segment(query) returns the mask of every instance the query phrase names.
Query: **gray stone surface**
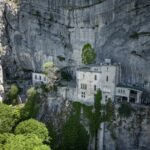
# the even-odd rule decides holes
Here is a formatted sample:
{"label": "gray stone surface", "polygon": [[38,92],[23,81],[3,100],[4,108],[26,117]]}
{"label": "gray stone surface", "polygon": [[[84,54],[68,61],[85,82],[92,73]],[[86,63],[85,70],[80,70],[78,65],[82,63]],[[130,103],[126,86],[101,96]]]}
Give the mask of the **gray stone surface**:
{"label": "gray stone surface", "polygon": [[[122,66],[123,81],[126,83],[139,84],[147,84],[147,88],[150,89],[149,85],[150,81],[150,12],[150,0],[70,0],[20,0],[20,4],[18,6],[11,1],[7,0],[0,0],[0,51],[5,52],[3,58],[4,72],[6,72],[8,66],[12,76],[16,73],[16,71],[21,69],[41,71],[43,63],[49,60],[53,57],[54,61],[59,67],[70,66],[76,66],[81,65],[81,50],[83,45],[88,42],[92,44],[96,51],[97,55],[97,63],[101,63],[105,57],[110,58],[115,62],[120,62]],[[119,149],[123,150],[130,149],[146,150],[150,149],[149,137],[149,125],[146,119],[142,123],[141,128],[137,127],[134,131],[139,134],[140,132],[140,136],[129,134],[122,126],[121,129],[117,129],[119,139],[116,141],[119,145]],[[113,150],[117,144],[111,140],[109,134],[105,133],[105,144],[107,150]],[[135,147],[134,140],[136,141],[136,137],[139,137],[138,147]],[[60,61],[58,56],[64,57],[65,61]],[[14,65],[14,59],[17,64]],[[136,127],[136,120],[134,124]]]}
{"label": "gray stone surface", "polygon": [[[37,0],[36,1],[30,0],[20,0],[20,4],[17,11],[12,10],[15,8],[10,3],[5,6],[5,21],[5,34],[6,40],[3,40],[2,45],[8,45],[11,50],[11,57],[15,58],[21,67],[24,68],[40,71],[43,63],[51,59],[52,55],[56,64],[61,67],[69,65],[77,66],[81,64],[81,50],[83,45],[88,42],[92,44],[96,51],[97,55],[97,63],[101,62],[105,58],[112,58],[114,62],[121,62],[123,69],[123,80],[127,83],[141,84],[150,82],[150,75],[149,77],[150,69],[149,67],[150,63],[150,54],[149,52],[150,44],[149,40],[150,36],[150,1],[146,0],[142,1],[138,0],[103,0],[103,3],[99,0],[84,0],[80,1],[66,0],[58,1],[60,0],[43,0],[45,1]],[[59,56],[65,57],[64,61],[59,60]]]}

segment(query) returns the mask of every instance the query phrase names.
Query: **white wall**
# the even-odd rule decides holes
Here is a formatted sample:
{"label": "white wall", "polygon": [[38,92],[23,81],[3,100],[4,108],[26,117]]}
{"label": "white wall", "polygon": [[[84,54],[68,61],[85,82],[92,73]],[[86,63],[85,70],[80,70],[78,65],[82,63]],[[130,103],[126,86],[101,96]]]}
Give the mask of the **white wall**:
{"label": "white wall", "polygon": [[127,88],[121,87],[117,87],[116,90],[116,96],[127,97],[127,101],[129,102],[130,90]]}
{"label": "white wall", "polygon": [[[77,73],[77,91],[78,99],[82,101],[89,102],[94,102],[94,95],[98,89],[101,89],[103,97],[102,96],[102,101],[104,104],[106,99],[106,101],[110,98],[113,102],[114,100],[115,94],[115,90],[116,86],[118,83],[119,74],[118,71],[118,66],[108,65],[103,65],[99,67],[92,67],[88,70],[78,70]],[[81,86],[81,84],[86,84],[87,86],[87,88],[86,89],[82,89]],[[85,97],[86,98],[82,97],[82,93],[85,92]],[[95,75],[97,76],[97,80],[94,79]],[[94,86],[96,86],[96,90],[94,90]]]}
{"label": "white wall", "polygon": [[41,84],[42,83],[47,84],[49,81],[45,74],[39,73],[32,73],[32,83],[33,85],[37,84]]}

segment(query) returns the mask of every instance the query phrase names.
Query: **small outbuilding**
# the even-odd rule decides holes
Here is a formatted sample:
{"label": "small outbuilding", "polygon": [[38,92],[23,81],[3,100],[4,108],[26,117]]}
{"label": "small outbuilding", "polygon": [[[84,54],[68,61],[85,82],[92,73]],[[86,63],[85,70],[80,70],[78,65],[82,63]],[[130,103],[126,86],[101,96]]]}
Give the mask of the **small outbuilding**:
{"label": "small outbuilding", "polygon": [[122,85],[118,85],[116,88],[115,101],[118,102],[124,102],[137,103],[141,103],[142,99],[143,90],[139,88],[135,87]]}

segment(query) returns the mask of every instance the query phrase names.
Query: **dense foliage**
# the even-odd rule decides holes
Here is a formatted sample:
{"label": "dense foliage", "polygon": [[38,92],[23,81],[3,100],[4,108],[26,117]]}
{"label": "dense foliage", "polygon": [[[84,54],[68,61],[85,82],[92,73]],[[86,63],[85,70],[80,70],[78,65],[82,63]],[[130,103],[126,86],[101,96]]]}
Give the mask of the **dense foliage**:
{"label": "dense foliage", "polygon": [[37,135],[39,139],[40,138],[42,141],[47,141],[48,143],[49,138],[48,131],[45,125],[45,124],[42,123],[33,119],[29,119],[29,120],[24,121],[18,124],[18,125],[15,130],[15,134],[31,134],[29,133]]}
{"label": "dense foliage", "polygon": [[46,145],[43,144],[41,139],[37,136],[34,134],[19,135],[7,134],[1,134],[0,137],[1,138],[0,143],[2,145],[0,145],[3,150],[42,150],[40,149],[45,150],[50,150],[50,147]]}
{"label": "dense foliage", "polygon": [[0,103],[0,150],[50,150],[50,146],[49,145],[50,141],[49,140],[49,134],[47,129],[45,125],[44,124],[33,119],[27,120],[20,123],[19,122],[24,119],[22,118],[21,117],[20,112],[22,108],[22,106],[10,106]]}
{"label": "dense foliage", "polygon": [[127,103],[121,103],[120,107],[118,108],[118,112],[121,117],[126,117],[126,118],[130,117],[133,111],[133,109],[131,105]]}
{"label": "dense foliage", "polygon": [[17,107],[15,108],[11,106],[10,106],[0,103],[0,133],[11,132],[12,132],[13,128],[15,127],[17,122],[19,121],[20,117],[19,107],[18,109]]}
{"label": "dense foliage", "polygon": [[8,97],[11,102],[11,104],[15,105],[16,103],[17,105],[17,98],[19,93],[19,89],[16,85],[12,84],[14,85],[11,85],[11,87],[9,91],[7,97],[8,95]]}
{"label": "dense foliage", "polygon": [[70,117],[70,118],[65,125],[63,129],[63,133],[62,146],[63,150],[87,150],[89,138],[89,136],[83,125],[78,121],[80,120],[77,120],[76,116],[74,116]]}
{"label": "dense foliage", "polygon": [[82,49],[82,63],[85,64],[90,64],[94,63],[96,58],[96,54],[94,50],[90,44],[88,43],[84,45]]}
{"label": "dense foliage", "polygon": [[32,88],[28,89],[27,94],[27,101],[25,105],[21,111],[21,116],[23,119],[27,119],[36,117],[36,115],[39,109],[39,96],[35,88],[34,87],[30,87]]}
{"label": "dense foliage", "polygon": [[46,85],[49,90],[54,90],[54,87],[56,87],[57,83],[60,78],[60,73],[58,69],[54,64],[55,63],[48,61],[50,62],[46,62],[43,66],[43,70],[45,74],[49,80],[48,79],[48,84]]}

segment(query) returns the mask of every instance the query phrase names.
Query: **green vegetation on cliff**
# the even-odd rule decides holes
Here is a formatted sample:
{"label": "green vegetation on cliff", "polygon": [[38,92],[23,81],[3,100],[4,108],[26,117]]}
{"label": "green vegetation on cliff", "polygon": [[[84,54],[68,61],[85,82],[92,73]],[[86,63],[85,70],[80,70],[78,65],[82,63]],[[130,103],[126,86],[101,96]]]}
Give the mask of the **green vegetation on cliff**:
{"label": "green vegetation on cliff", "polygon": [[96,58],[96,54],[95,51],[89,43],[88,43],[84,45],[82,49],[82,63],[85,64],[90,64],[94,63]]}

